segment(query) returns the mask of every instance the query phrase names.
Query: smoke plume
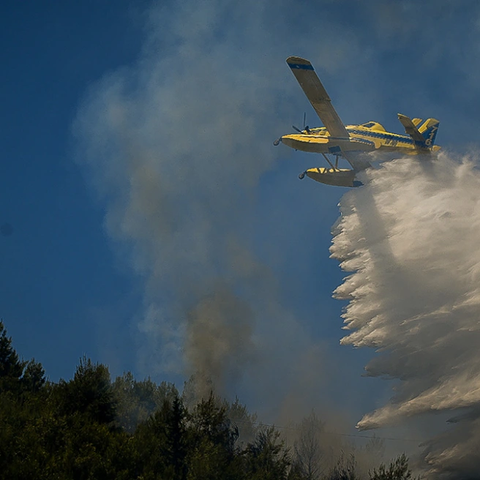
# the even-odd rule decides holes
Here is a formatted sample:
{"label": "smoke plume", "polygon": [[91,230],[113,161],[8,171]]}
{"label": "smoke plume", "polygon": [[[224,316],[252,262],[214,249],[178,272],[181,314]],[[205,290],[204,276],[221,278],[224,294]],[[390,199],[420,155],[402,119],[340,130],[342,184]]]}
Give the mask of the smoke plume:
{"label": "smoke plume", "polygon": [[[144,52],[136,65],[115,72],[93,85],[79,112],[74,129],[79,143],[80,161],[89,181],[93,183],[105,208],[105,226],[120,255],[136,271],[143,293],[143,304],[137,320],[139,371],[152,376],[168,373],[195,377],[197,394],[201,397],[213,389],[220,395],[235,394],[232,385],[239,384],[246,375],[263,392],[256,397],[281,397],[288,388],[284,380],[295,376],[290,367],[304,371],[303,363],[294,358],[303,354],[311,361],[318,349],[299,322],[282,303],[277,281],[270,265],[260,259],[259,250],[265,250],[276,237],[259,238],[258,198],[260,179],[286,151],[272,146],[272,141],[288,128],[281,119],[289,116],[280,113],[286,83],[275,81],[274,70],[285,71],[283,50],[277,61],[265,55],[278,39],[266,36],[261,25],[269,11],[257,2],[234,3],[227,10],[222,1],[190,2],[188,8],[154,8],[148,11],[148,29]],[[235,17],[246,19],[223,30],[224,22]],[[231,54],[242,50],[251,52],[240,57]],[[317,373],[316,386],[323,376]],[[286,354],[287,341],[292,342]]]}
{"label": "smoke plume", "polygon": [[480,176],[471,157],[457,162],[444,152],[436,159],[400,159],[384,164],[382,169],[365,171],[366,186],[349,192],[343,197],[340,206],[342,215],[335,227],[331,255],[340,261],[342,269],[351,273],[335,291],[335,297],[349,301],[344,313],[345,328],[351,332],[342,339],[342,344],[375,348],[380,354],[366,366],[366,375],[399,380],[394,395],[386,405],[364,416],[357,425],[361,429],[370,429],[399,424],[410,418],[432,413],[448,412],[457,423],[449,427],[445,434],[426,442],[424,460],[433,479],[440,472],[452,472],[452,478],[468,478],[479,470],[478,449],[480,442],[479,418],[480,406],[480,249],[479,244],[480,222]]}
{"label": "smoke plume", "polygon": [[[447,119],[473,139],[477,112],[471,99],[477,92],[478,7],[465,8],[451,2],[392,2],[374,1],[367,3],[322,1],[315,5],[282,0],[273,2],[202,0],[162,3],[145,12],[145,43],[136,63],[114,71],[92,85],[79,110],[74,127],[79,163],[105,210],[105,228],[121,260],[135,272],[143,302],[134,323],[138,332],[138,372],[147,375],[195,375],[198,397],[214,388],[219,393],[254,398],[276,421],[297,421],[314,407],[320,412],[327,396],[337,404],[348,399],[351,411],[366,401],[360,394],[350,395],[354,368],[343,358],[333,358],[319,335],[336,329],[334,310],[318,298],[331,289],[318,238],[326,228],[326,215],[339,190],[306,183],[296,191],[272,178],[283,156],[294,153],[271,145],[309,105],[283,62],[288,55],[301,55],[312,60],[346,124],[390,117],[393,107],[418,116],[423,112]],[[341,201],[342,217],[336,227],[332,253],[351,274],[336,291],[336,297],[350,300],[344,317],[350,332],[343,344],[373,347],[381,352],[366,368],[370,376],[399,379],[400,385],[391,402],[360,420],[361,429],[390,425],[431,412],[453,412],[457,425],[425,446],[425,458],[432,470],[457,472],[473,469],[479,391],[475,390],[479,373],[476,361],[478,294],[475,283],[479,274],[477,238],[479,176],[469,159],[456,163],[444,154],[436,163],[402,159],[365,173],[368,186],[347,193]],[[299,260],[311,278],[303,283],[277,260],[286,258],[290,265]],[[298,172],[319,162],[296,153]],[[295,295],[303,299],[302,319],[288,301]],[[292,206],[292,193],[301,191],[301,205]],[[457,85],[452,95],[444,95],[445,85]]]}

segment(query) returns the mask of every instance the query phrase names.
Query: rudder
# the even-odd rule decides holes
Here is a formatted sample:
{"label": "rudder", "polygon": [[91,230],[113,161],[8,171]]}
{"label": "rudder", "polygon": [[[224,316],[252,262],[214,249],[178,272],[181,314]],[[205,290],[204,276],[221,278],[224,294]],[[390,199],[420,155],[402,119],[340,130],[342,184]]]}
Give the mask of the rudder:
{"label": "rudder", "polygon": [[429,118],[419,127],[419,131],[423,137],[427,147],[432,147],[434,144],[439,125],[439,121],[433,118]]}

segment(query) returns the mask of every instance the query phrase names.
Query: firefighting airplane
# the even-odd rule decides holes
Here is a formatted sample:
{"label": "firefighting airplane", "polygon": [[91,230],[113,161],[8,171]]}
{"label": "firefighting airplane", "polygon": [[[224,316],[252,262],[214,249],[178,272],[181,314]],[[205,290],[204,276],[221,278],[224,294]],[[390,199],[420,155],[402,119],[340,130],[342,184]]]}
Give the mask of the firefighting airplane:
{"label": "firefighting airplane", "polygon": [[[298,57],[290,56],[286,61],[323,124],[325,127],[311,128],[307,126],[302,130],[293,127],[298,133],[284,135],[274,142],[274,146],[282,143],[297,150],[322,154],[330,168],[311,168],[300,174],[298,178],[303,179],[305,175],[319,182],[337,186],[353,187],[363,185],[355,178],[357,173],[371,166],[367,153],[375,151],[386,152],[395,152],[412,155],[433,153],[441,148],[434,145],[439,121],[431,117],[424,122],[419,118],[412,119],[399,113],[398,118],[404,127],[407,135],[386,132],[383,126],[376,122],[371,121],[360,125],[344,125],[334,108],[326,91],[308,60]],[[345,158],[351,165],[352,169],[337,168],[339,157]],[[331,160],[326,155],[331,155],[336,158]]]}

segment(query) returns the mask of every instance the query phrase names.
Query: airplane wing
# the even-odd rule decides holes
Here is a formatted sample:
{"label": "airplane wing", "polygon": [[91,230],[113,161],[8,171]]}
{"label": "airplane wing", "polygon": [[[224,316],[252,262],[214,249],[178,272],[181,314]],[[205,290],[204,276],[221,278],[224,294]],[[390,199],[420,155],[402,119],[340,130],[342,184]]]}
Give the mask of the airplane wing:
{"label": "airplane wing", "polygon": [[287,63],[291,69],[297,80],[320,119],[332,137],[348,138],[349,134],[340,118],[331,103],[331,100],[315,72],[311,63],[307,60],[299,57],[292,56],[287,58]]}

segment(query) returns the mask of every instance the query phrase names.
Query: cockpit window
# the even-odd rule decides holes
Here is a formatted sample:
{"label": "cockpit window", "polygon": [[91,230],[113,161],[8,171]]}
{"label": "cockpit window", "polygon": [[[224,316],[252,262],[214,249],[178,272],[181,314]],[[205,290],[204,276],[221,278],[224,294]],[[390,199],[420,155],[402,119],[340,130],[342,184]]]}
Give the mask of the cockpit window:
{"label": "cockpit window", "polygon": [[374,126],[376,124],[373,122],[369,122],[362,125],[363,126],[367,128],[370,128]]}
{"label": "cockpit window", "polygon": [[326,128],[324,127],[317,127],[309,129],[310,133],[312,133],[316,135],[326,135]]}

